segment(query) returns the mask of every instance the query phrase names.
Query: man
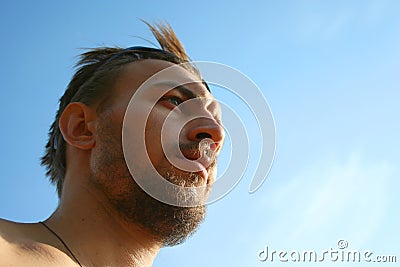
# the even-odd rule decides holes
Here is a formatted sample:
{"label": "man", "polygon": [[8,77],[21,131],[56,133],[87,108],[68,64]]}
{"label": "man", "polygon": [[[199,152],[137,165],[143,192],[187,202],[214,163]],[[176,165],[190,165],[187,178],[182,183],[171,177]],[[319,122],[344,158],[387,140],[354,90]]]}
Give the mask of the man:
{"label": "man", "polygon": [[[97,48],[82,54],[78,69],[60,100],[60,106],[50,130],[49,137],[42,163],[47,169],[51,181],[56,185],[60,199],[58,209],[44,222],[26,224],[0,220],[0,266],[150,266],[161,247],[174,245],[182,242],[195,231],[205,215],[205,200],[209,191],[196,191],[195,188],[209,188],[215,179],[216,171],[215,161],[224,139],[219,107],[195,66],[191,64],[181,44],[169,25],[148,25],[163,49],[139,47],[125,49],[115,48]],[[172,204],[159,198],[154,198],[155,191],[143,190],[142,182],[152,185],[157,178],[151,167],[166,181],[182,190],[166,190],[163,194],[176,196],[176,202]],[[164,80],[156,77],[158,73],[167,73],[171,68],[177,80],[183,79],[186,83],[167,86]],[[163,147],[163,136],[173,133],[168,144]],[[142,87],[151,78],[160,83]],[[184,200],[196,198],[195,205],[188,205]],[[139,144],[144,142],[147,161]],[[131,104],[136,114],[127,114]],[[177,152],[169,147],[173,143],[179,148]],[[138,124],[145,116],[145,125]],[[141,126],[144,133],[140,137]]]}

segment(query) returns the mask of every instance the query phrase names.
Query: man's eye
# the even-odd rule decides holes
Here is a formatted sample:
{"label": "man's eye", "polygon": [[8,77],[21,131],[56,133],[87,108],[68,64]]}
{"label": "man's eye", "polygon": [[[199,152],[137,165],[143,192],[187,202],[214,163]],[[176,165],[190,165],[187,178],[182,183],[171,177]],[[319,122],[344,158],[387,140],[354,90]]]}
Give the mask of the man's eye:
{"label": "man's eye", "polygon": [[167,97],[163,97],[162,100],[170,102],[172,105],[177,106],[183,102],[179,97],[173,96],[165,96]]}

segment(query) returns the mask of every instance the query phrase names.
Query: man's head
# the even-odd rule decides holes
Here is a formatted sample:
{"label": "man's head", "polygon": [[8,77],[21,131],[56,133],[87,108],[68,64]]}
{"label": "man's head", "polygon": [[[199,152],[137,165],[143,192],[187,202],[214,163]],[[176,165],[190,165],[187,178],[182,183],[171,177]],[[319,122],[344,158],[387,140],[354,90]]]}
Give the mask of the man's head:
{"label": "man's head", "polygon": [[[149,25],[161,46],[161,50],[141,47],[128,49],[114,48],[98,48],[83,54],[78,64],[79,68],[61,99],[59,109],[50,130],[50,134],[42,164],[46,166],[51,181],[56,184],[59,197],[63,194],[64,181],[72,171],[75,161],[83,159],[88,176],[88,181],[97,191],[102,192],[119,215],[127,221],[138,224],[149,231],[165,245],[173,245],[181,242],[195,230],[204,217],[205,206],[183,208],[166,204],[154,199],[143,191],[132,178],[132,169],[128,168],[122,146],[122,127],[129,101],[142,83],[155,74],[174,65],[190,61],[171,28],[160,25],[157,28]],[[200,171],[188,171],[175,167],[169,160],[161,144],[163,123],[179,103],[189,101],[193,103],[176,113],[172,126],[181,129],[176,140],[185,159],[195,160],[200,157],[201,150],[198,145],[205,139],[213,141],[206,150],[218,152],[224,136],[220,121],[220,112],[205,83],[197,81],[200,74],[192,64],[185,64],[181,75],[193,76],[193,82],[167,91],[155,102],[151,102],[151,93],[134,103],[139,111],[151,107],[146,123],[144,135],[147,153],[154,168],[164,179],[181,186],[198,186],[213,182],[215,175],[215,160]],[[148,174],[149,167],[140,154],[134,156],[127,160],[135,162],[134,166],[135,178],[152,179]],[[135,147],[137,135],[133,134],[130,143]],[[199,115],[197,119],[186,121],[192,114]],[[134,121],[129,122],[134,125]]]}

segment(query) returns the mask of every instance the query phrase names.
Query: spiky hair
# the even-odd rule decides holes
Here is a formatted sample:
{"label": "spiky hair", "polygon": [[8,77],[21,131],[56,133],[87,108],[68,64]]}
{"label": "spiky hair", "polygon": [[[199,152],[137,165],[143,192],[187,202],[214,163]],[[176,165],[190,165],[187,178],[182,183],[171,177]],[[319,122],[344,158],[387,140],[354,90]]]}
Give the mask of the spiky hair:
{"label": "spiky hair", "polygon": [[185,49],[183,45],[178,38],[176,34],[169,23],[162,24],[160,23],[156,23],[153,25],[145,21],[144,21],[150,29],[156,39],[161,47],[161,49],[170,52],[174,54],[186,62],[190,62],[190,59],[186,53]]}

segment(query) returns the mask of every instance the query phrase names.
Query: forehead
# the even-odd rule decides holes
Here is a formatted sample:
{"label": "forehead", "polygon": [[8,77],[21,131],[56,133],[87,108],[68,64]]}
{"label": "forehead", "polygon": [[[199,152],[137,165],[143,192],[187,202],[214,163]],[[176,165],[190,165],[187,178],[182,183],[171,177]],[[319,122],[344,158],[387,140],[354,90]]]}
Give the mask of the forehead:
{"label": "forehead", "polygon": [[[193,94],[199,97],[211,98],[215,100],[211,94],[202,82],[199,76],[176,64],[167,61],[152,59],[146,59],[130,63],[123,67],[115,85],[116,93],[119,94],[132,94],[146,81],[150,78],[155,80],[154,84],[164,87],[168,85],[171,89],[182,84],[180,84],[181,79],[185,81],[184,87],[192,91]],[[166,71],[173,72],[173,76],[171,78],[167,79],[160,74],[166,73]]]}

